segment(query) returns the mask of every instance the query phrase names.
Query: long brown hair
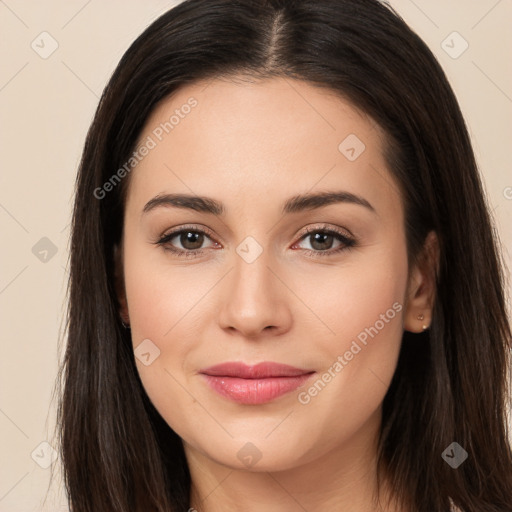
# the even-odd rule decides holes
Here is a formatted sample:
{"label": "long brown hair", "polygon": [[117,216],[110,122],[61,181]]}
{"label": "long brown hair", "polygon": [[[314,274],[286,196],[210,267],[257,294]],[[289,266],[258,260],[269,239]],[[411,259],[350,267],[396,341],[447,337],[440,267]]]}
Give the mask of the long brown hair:
{"label": "long brown hair", "polygon": [[[199,80],[243,74],[256,78],[293,77],[338,93],[373,118],[386,131],[386,159],[402,190],[406,216],[405,227],[410,265],[417,259],[428,231],[436,231],[440,241],[440,260],[431,330],[421,334],[404,333],[398,366],[384,401],[378,463],[390,473],[392,487],[405,509],[420,512],[447,511],[451,500],[465,512],[504,512],[512,509],[512,453],[507,431],[507,371],[512,345],[497,238],[490,219],[469,137],[459,106],[443,72],[430,50],[391,8],[375,0],[186,0],[160,17],[140,35],[123,56],[104,91],[86,140],[77,178],[70,253],[69,305],[66,328],[67,346],[58,381],[60,399],[57,422],[66,488],[72,512],[155,510],[160,512],[183,511],[189,507],[190,476],[180,438],[172,431],[152,405],[139,379],[129,333],[121,325],[115,291],[113,249],[122,234],[124,204],[129,175],[101,199],[95,194],[129,158],[148,117],[158,102],[179,88]],[[455,441],[467,451],[468,459],[455,470],[442,459],[442,452]]]}

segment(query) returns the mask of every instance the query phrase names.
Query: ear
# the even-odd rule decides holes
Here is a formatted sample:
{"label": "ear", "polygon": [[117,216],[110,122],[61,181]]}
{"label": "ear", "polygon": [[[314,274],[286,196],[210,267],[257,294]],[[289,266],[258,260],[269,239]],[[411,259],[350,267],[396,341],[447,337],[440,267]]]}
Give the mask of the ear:
{"label": "ear", "polygon": [[419,333],[424,331],[430,326],[432,319],[432,312],[435,298],[436,286],[436,276],[439,271],[439,260],[440,256],[439,241],[436,233],[432,230],[426,237],[422,251],[417,260],[417,262],[410,273],[406,297],[406,306],[404,316],[404,329],[414,333]]}
{"label": "ear", "polygon": [[122,320],[126,326],[130,324],[125,288],[123,264],[123,254],[122,247],[118,247],[117,243],[114,247],[114,256],[115,278],[115,290],[118,301],[119,313]]}

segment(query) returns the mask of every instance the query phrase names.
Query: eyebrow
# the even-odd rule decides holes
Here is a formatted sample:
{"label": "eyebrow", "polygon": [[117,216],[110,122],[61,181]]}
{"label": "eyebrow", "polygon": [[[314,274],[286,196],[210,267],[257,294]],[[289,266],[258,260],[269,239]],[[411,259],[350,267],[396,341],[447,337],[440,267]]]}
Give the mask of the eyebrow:
{"label": "eyebrow", "polygon": [[[352,193],[344,191],[331,191],[329,192],[307,193],[294,196],[286,200],[282,208],[282,214],[287,214],[294,213],[321,208],[332,204],[341,203],[346,203],[358,205],[366,208],[376,214],[374,207],[365,199]],[[172,207],[186,209],[221,216],[225,215],[226,209],[222,202],[209,197],[186,194],[159,194],[146,203],[143,209],[143,214],[153,210],[158,207]]]}

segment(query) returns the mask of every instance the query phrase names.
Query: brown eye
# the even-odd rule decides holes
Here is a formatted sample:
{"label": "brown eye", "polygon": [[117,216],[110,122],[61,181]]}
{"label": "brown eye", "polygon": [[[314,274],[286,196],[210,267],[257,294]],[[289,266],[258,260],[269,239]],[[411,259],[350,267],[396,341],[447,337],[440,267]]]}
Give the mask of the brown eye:
{"label": "brown eye", "polygon": [[[164,249],[174,253],[179,256],[188,257],[193,257],[201,255],[207,247],[203,247],[206,240],[212,240],[208,233],[200,229],[193,228],[182,228],[162,236],[156,243],[156,245],[162,246]],[[212,242],[210,246],[211,247],[218,245],[216,242]]]}
{"label": "brown eye", "polygon": [[204,234],[198,232],[188,231],[183,231],[179,234],[173,237],[174,238],[178,237],[181,244],[184,249],[189,250],[195,250],[200,249],[204,241]]}
{"label": "brown eye", "polygon": [[310,229],[301,237],[300,242],[296,243],[294,247],[298,246],[305,241],[309,240],[310,248],[306,247],[304,249],[308,255],[316,256],[333,255],[356,245],[356,241],[343,232],[335,230],[331,228],[327,229],[317,228]]}
{"label": "brown eye", "polygon": [[318,232],[307,236],[311,239],[310,243],[313,249],[318,250],[326,250],[331,249],[334,241],[334,236],[332,235],[320,232]]}

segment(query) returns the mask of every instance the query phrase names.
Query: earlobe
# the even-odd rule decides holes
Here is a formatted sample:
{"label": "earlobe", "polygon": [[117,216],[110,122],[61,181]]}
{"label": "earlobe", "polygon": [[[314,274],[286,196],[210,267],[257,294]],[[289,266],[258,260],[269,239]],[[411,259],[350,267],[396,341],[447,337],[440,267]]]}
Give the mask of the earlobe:
{"label": "earlobe", "polygon": [[[418,320],[424,322],[422,321],[426,321],[423,313],[420,313],[417,317]],[[422,330],[424,331],[428,329],[428,325],[425,323],[423,323],[422,326]]]}
{"label": "earlobe", "polygon": [[115,273],[115,287],[118,304],[118,309],[120,317],[124,327],[128,328],[130,324],[128,310],[125,287],[124,278],[123,263],[122,248],[115,244],[113,250]]}
{"label": "earlobe", "polygon": [[422,252],[410,276],[407,292],[407,304],[404,315],[404,329],[414,333],[419,333],[428,329],[432,321],[432,312],[434,304],[436,292],[437,276],[439,269],[439,258],[440,254],[439,245],[439,241],[436,233],[431,231],[426,238]]}

